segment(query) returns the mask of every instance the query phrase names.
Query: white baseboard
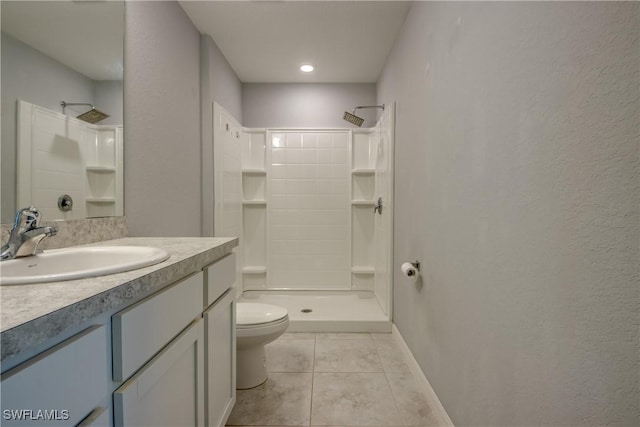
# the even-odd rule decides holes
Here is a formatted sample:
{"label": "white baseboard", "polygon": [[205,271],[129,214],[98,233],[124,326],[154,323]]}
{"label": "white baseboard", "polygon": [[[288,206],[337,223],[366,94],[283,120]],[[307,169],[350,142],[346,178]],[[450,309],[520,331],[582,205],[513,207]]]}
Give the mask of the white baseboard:
{"label": "white baseboard", "polygon": [[392,334],[397,340],[401,346],[406,358],[407,363],[411,372],[416,379],[426,398],[433,408],[436,415],[440,422],[440,425],[448,427],[455,427],[432,387],[418,363],[410,350],[401,334],[394,323],[392,326]]}

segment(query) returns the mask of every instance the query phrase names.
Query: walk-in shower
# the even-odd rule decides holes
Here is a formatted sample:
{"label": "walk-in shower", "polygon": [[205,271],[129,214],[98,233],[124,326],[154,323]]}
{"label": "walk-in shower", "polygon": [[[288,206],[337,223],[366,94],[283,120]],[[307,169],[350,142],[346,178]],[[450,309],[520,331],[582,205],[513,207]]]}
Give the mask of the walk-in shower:
{"label": "walk-in shower", "polygon": [[[240,245],[237,250],[239,300],[280,305],[289,310],[290,331],[329,332],[391,332],[392,285],[391,271],[393,196],[393,110],[387,107],[374,127],[358,129],[244,129],[217,104],[214,108],[215,236],[240,236]],[[385,209],[376,208],[378,199]]]}

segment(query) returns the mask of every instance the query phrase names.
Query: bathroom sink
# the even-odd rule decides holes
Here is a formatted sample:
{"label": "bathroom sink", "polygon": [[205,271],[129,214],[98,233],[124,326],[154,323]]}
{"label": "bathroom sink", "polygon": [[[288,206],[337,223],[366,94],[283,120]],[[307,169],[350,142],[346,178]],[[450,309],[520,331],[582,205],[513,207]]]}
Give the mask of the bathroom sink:
{"label": "bathroom sink", "polygon": [[48,250],[36,255],[0,262],[0,285],[14,285],[47,282],[68,280],[100,276],[128,271],[157,264],[168,259],[170,255],[164,250],[152,247],[134,246],[95,246],[91,247],[76,247]]}

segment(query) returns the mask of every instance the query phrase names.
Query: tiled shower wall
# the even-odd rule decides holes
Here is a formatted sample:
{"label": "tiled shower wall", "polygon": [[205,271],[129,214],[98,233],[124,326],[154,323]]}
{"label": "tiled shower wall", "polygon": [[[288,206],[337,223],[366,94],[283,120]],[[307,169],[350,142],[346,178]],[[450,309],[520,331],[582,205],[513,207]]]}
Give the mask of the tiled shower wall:
{"label": "tiled shower wall", "polygon": [[321,132],[273,132],[270,139],[269,178],[268,228],[267,233],[269,287],[284,289],[350,289],[350,187],[349,134],[345,131]]}

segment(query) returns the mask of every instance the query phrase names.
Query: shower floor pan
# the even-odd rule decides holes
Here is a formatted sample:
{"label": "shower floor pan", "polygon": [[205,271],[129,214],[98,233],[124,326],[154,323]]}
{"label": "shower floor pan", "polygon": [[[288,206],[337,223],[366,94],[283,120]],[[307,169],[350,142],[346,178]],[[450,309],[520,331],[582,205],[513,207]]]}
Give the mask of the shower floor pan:
{"label": "shower floor pan", "polygon": [[290,322],[287,332],[361,332],[384,333],[391,332],[392,323],[382,309],[373,293],[364,291],[277,291],[246,291],[239,297],[238,302],[253,302],[277,305],[284,307],[288,310]]}

